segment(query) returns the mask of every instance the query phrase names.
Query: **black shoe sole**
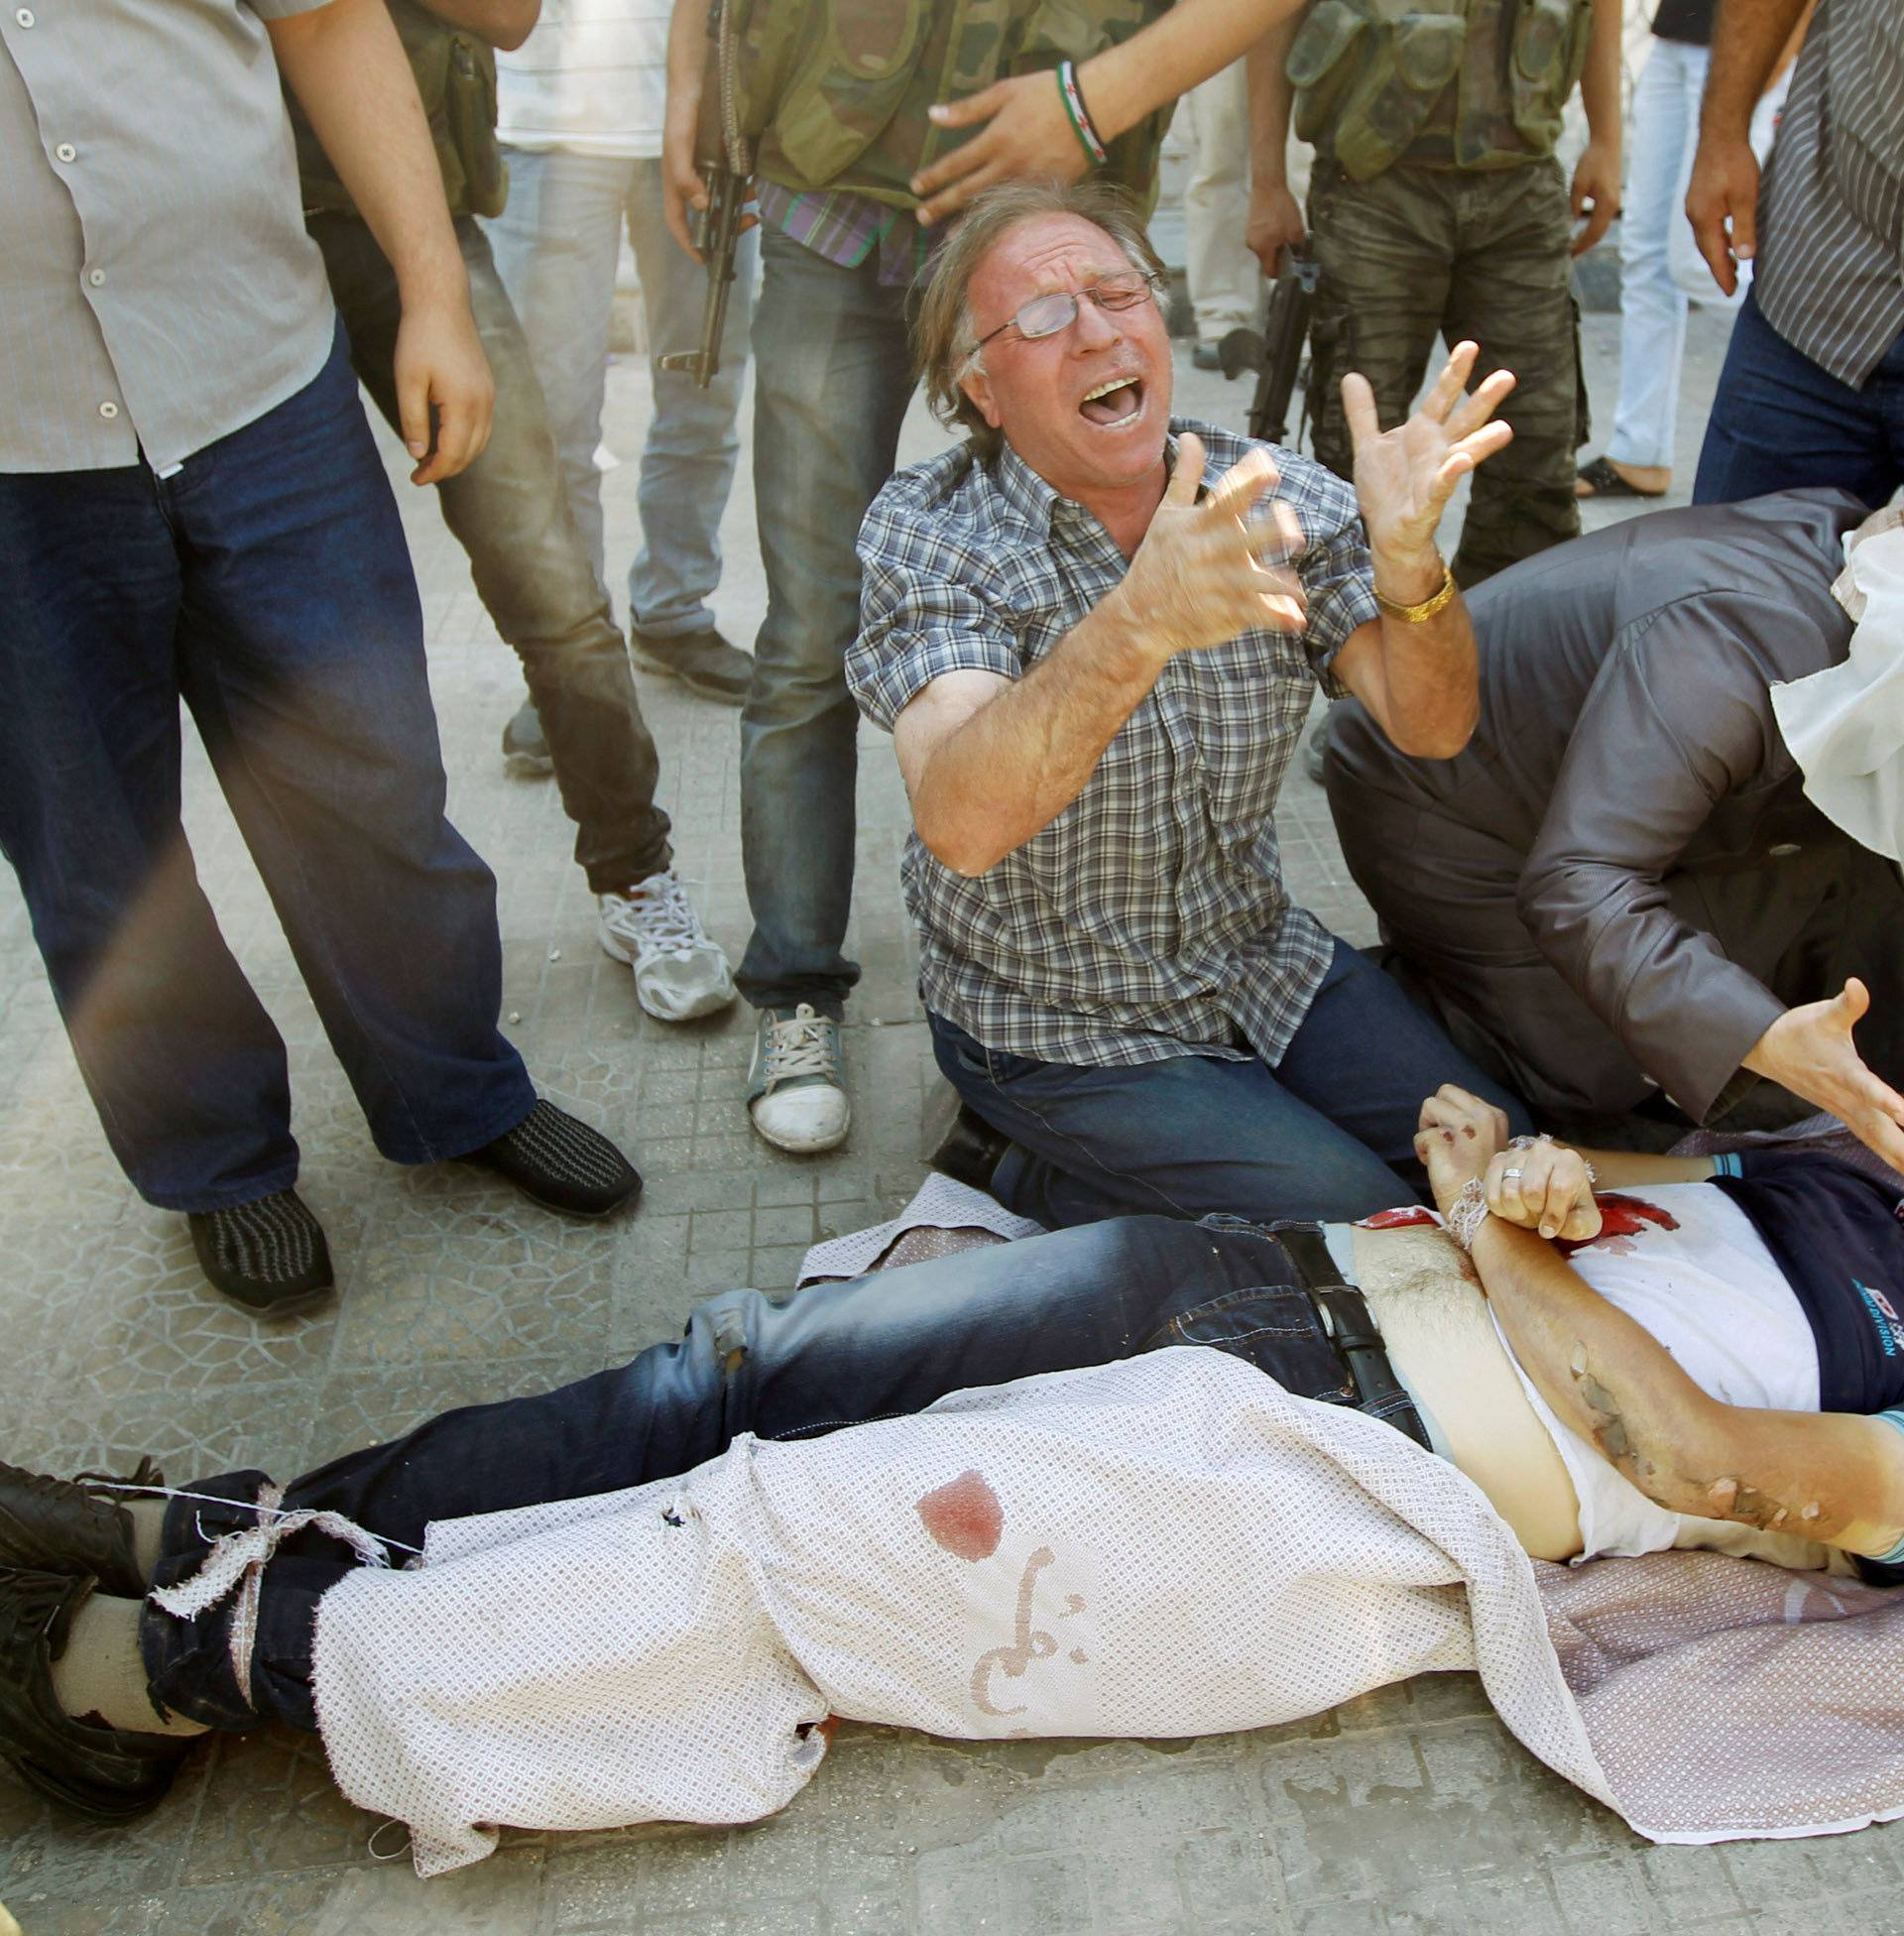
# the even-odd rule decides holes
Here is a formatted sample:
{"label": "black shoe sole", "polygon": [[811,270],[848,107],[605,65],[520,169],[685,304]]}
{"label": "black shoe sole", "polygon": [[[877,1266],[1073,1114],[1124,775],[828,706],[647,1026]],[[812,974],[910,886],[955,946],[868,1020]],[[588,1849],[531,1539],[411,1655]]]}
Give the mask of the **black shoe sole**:
{"label": "black shoe sole", "polygon": [[[150,1786],[105,1800],[99,1788],[76,1788],[24,1755],[7,1754],[4,1759],[25,1784],[67,1811],[92,1820],[110,1824],[123,1824],[143,1817],[158,1807],[170,1792],[177,1775],[177,1764],[167,1770],[163,1778]],[[189,1739],[181,1743],[180,1762],[191,1744]]]}
{"label": "black shoe sole", "polygon": [[716,682],[707,680],[653,656],[638,647],[631,647],[631,659],[637,667],[659,676],[675,679],[696,695],[736,707],[743,705],[747,695],[745,690],[737,691]]}

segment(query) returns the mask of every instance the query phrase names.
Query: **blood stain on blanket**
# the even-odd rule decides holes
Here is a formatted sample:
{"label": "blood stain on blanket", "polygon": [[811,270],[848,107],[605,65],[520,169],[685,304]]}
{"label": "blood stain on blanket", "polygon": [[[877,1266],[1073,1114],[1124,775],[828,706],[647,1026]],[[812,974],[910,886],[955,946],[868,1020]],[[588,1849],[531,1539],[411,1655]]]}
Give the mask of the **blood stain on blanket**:
{"label": "blood stain on blanket", "polygon": [[969,1469],[947,1484],[919,1498],[915,1508],[927,1532],[941,1547],[964,1560],[975,1563],[990,1557],[998,1549],[1004,1530],[1004,1512],[996,1494],[980,1473]]}

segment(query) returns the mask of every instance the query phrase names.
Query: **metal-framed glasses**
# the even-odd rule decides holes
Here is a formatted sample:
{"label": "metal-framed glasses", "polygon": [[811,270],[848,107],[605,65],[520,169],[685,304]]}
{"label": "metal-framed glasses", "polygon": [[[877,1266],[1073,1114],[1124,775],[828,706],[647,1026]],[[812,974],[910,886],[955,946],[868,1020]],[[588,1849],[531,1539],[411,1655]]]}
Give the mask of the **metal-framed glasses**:
{"label": "metal-framed glasses", "polygon": [[1035,340],[1057,334],[1070,326],[1078,315],[1080,300],[1088,298],[1107,311],[1125,311],[1153,297],[1163,283],[1153,272],[1135,270],[1104,277],[1080,292],[1054,292],[1035,297],[1019,307],[1012,317],[974,343],[973,355],[1008,330],[1015,328],[1023,340]]}

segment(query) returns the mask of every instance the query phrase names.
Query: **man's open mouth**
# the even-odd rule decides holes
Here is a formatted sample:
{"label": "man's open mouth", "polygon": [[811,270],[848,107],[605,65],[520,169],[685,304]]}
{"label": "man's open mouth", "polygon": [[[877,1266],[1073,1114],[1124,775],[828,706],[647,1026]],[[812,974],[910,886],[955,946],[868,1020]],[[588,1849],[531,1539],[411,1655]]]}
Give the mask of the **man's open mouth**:
{"label": "man's open mouth", "polygon": [[1134,419],[1141,411],[1143,386],[1141,378],[1121,376],[1106,381],[1087,393],[1079,406],[1080,414],[1089,422],[1100,426],[1117,427]]}

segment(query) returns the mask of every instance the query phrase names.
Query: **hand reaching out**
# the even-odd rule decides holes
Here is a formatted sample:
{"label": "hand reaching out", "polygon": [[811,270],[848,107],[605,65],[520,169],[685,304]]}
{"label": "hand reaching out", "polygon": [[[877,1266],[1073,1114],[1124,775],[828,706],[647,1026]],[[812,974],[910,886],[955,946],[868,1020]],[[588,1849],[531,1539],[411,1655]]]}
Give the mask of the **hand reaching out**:
{"label": "hand reaching out", "polygon": [[1261,563],[1265,533],[1252,523],[1252,511],[1266,496],[1275,541],[1287,556],[1302,549],[1304,536],[1291,508],[1269,495],[1281,480],[1267,447],[1256,446],[1228,471],[1200,503],[1196,494],[1204,476],[1205,454],[1200,438],[1186,431],[1178,440],[1176,465],[1162,501],[1116,594],[1147,647],[1164,660],[1182,652],[1226,644],[1251,628],[1299,632],[1305,623],[1305,598],[1293,571]]}
{"label": "hand reaching out", "polygon": [[1791,1009],[1774,1022],[1745,1058],[1745,1065],[1834,1115],[1894,1169],[1904,1170],[1904,1097],[1874,1074],[1857,1054],[1851,1032],[1868,1011],[1870,999],[1864,984],[1853,976],[1837,997]]}
{"label": "hand reaching out", "polygon": [[1463,393],[1480,351],[1474,341],[1457,344],[1418,411],[1394,430],[1381,432],[1372,390],[1365,376],[1352,372],[1342,380],[1343,401],[1354,447],[1354,479],[1380,584],[1384,562],[1406,574],[1434,555],[1434,540],[1441,516],[1461,477],[1511,440],[1511,427],[1493,415],[1515,385],[1512,373],[1497,369],[1471,396]]}
{"label": "hand reaching out", "polygon": [[1072,182],[1085,174],[1088,160],[1069,120],[1054,72],[1039,71],[1007,78],[961,100],[931,107],[930,118],[941,128],[983,127],[979,132],[914,177],[910,186],[922,198],[917,219],[925,226],[954,214],[984,190],[1001,182],[1026,181]]}

